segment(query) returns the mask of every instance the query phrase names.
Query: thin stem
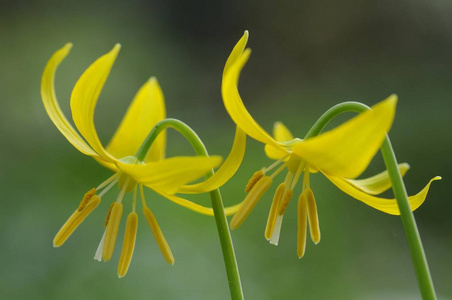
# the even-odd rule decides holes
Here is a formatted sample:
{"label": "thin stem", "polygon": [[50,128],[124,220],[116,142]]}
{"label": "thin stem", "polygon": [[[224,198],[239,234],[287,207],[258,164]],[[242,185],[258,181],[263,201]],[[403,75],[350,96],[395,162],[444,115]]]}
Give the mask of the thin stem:
{"label": "thin stem", "polygon": [[[243,295],[239,272],[229,228],[224,210],[221,194],[219,189],[215,189],[209,193],[211,198],[212,206],[219,236],[225,264],[229,285],[230,293],[233,300],[243,300]],[[166,119],[159,122],[151,131],[135,156],[137,157],[138,161],[144,161],[145,158],[152,144],[160,133],[167,128],[173,128],[183,135],[190,143],[198,156],[208,156],[207,150],[198,135],[186,124],[176,119]],[[215,171],[211,170],[204,176],[207,178],[213,175]]]}
{"label": "thin stem", "polygon": [[[397,165],[397,160],[389,138],[387,135],[381,147],[381,152],[392,183],[392,188],[400,211],[402,222],[410,251],[421,294],[424,299],[436,299],[436,295],[422,243],[413,213],[410,207],[406,190],[403,180]],[[345,102],[332,107],[320,117],[305,137],[305,139],[313,137],[317,135],[322,131],[329,121],[338,115],[345,112],[363,112],[371,108],[359,102]]]}

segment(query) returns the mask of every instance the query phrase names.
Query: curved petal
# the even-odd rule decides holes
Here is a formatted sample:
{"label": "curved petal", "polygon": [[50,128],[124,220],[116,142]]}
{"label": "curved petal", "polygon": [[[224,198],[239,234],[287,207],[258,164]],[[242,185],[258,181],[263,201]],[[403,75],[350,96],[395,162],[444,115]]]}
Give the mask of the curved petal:
{"label": "curved petal", "polygon": [[94,124],[94,114],[95,108],[98,98],[115,60],[120,49],[120,45],[116,44],[112,50],[95,61],[82,75],[75,86],[71,96],[71,109],[74,122],[78,130],[89,144],[102,158],[108,162],[113,162],[117,160],[104,149],[98,137]]}
{"label": "curved petal", "polygon": [[276,160],[278,160],[287,155],[289,152],[286,151],[268,144],[266,144],[264,148],[266,156],[271,159]]}
{"label": "curved petal", "polygon": [[[157,190],[154,191],[171,201],[181,206],[198,213],[210,216],[214,216],[214,213],[212,208],[207,207],[200,205],[188,200],[182,198],[175,195],[170,195]],[[237,212],[241,205],[241,203],[228,207],[225,207],[225,212],[226,216],[229,216],[234,214]]]}
{"label": "curved petal", "polygon": [[98,163],[114,172],[117,172],[118,170],[117,166],[113,163],[108,162],[103,159],[100,157],[94,157],[94,158]]}
{"label": "curved petal", "polygon": [[397,100],[397,96],[393,95],[385,100],[373,106],[371,110],[366,111],[332,130],[294,145],[293,150],[296,154],[305,159],[310,164],[331,175],[349,178],[355,178],[361,174],[366,168],[380,147],[393,122]]}
{"label": "curved petal", "polygon": [[58,103],[54,88],[55,74],[58,67],[65,57],[69,54],[73,44],[69,43],[60,49],[51,57],[46,66],[43,73],[41,83],[41,95],[44,106],[47,113],[54,124],[58,129],[75,148],[84,154],[95,157],[99,155],[94,151],[90,147],[77,132],[68,121],[61,109]]}
{"label": "curved petal", "polygon": [[117,161],[117,165],[119,169],[134,178],[136,181],[153,189],[157,189],[168,194],[174,194],[183,185],[199,178],[204,175],[210,170],[220,165],[222,159],[218,156],[203,157],[197,156],[191,157],[175,157],[159,161],[142,164],[129,164],[121,161]]}
{"label": "curved petal", "polygon": [[[380,194],[392,187],[392,184],[387,170],[371,177],[363,179],[346,179],[349,183],[367,194],[376,195]],[[407,163],[402,163],[398,165],[398,167],[400,172],[403,177],[410,167]]]}
{"label": "curved petal", "polygon": [[283,147],[269,135],[252,117],[246,109],[239,94],[237,85],[240,73],[249,57],[251,50],[247,48],[239,57],[235,58],[238,55],[235,49],[243,49],[244,45],[240,45],[243,39],[239,41],[240,47],[236,46],[229,57],[228,62],[235,61],[229,65],[226,65],[222,83],[222,96],[225,107],[234,122],[251,137],[265,144],[270,144],[278,148],[282,148]]}
{"label": "curved petal", "polygon": [[273,131],[273,135],[276,141],[281,142],[285,142],[293,140],[294,138],[292,134],[289,130],[282,122],[279,121],[274,123]]}
{"label": "curved petal", "polygon": [[246,147],[246,134],[237,126],[234,141],[231,151],[227,158],[217,171],[212,176],[205,180],[199,183],[189,185],[185,185],[181,187],[178,191],[178,193],[192,194],[197,193],[203,193],[211,191],[220,187],[226,183],[236,172],[240,166],[244,156]]}
{"label": "curved petal", "polygon": [[[376,209],[389,214],[394,215],[400,215],[400,213],[396,199],[379,198],[368,194],[358,189],[354,186],[348,183],[345,179],[338,177],[329,175],[324,173],[327,178],[340,189],[347,194],[356,199],[363,202],[368,205]],[[442,178],[440,176],[436,176],[430,180],[428,184],[417,194],[413,196],[409,196],[408,198],[411,208],[413,211],[419,207],[425,200],[430,187],[431,183],[436,180],[440,180]]]}
{"label": "curved petal", "polygon": [[[118,158],[134,155],[139,148],[146,137],[153,127],[160,121],[164,119],[166,114],[163,94],[159,85],[155,77],[152,77],[141,87],[128,109],[120,125],[115,133],[106,149],[110,153],[115,157]],[[153,144],[146,158],[146,161],[156,161],[164,158],[166,139],[166,132],[162,132]]]}
{"label": "curved petal", "polygon": [[247,30],[245,30],[244,34],[234,47],[229,56],[225,64],[225,66],[223,70],[223,77],[224,77],[226,73],[242,54],[245,49],[247,42],[248,42],[249,34]]}

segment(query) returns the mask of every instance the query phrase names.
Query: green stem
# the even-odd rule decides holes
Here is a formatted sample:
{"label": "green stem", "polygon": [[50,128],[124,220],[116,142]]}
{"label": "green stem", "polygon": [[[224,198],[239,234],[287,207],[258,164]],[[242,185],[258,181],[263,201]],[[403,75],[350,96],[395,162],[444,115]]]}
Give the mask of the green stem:
{"label": "green stem", "polygon": [[[221,194],[219,188],[209,192],[211,200],[218,231],[226,269],[231,297],[231,299],[238,300],[243,300],[243,295],[239,272],[232,241],[223,205]],[[173,128],[183,135],[190,143],[198,156],[208,156],[207,150],[198,135],[186,124],[176,119],[165,119],[156,124],[156,125],[150,132],[135,156],[137,157],[138,161],[144,161],[145,158],[152,144],[160,133],[167,128]],[[205,175],[206,179],[214,174],[213,169]]]}
{"label": "green stem", "polygon": [[[389,138],[387,135],[381,147],[381,152],[392,183],[392,188],[400,211],[402,222],[405,232],[420,290],[423,299],[436,299],[436,294],[421,240],[414,216],[409,204],[406,189],[402,177],[398,168],[397,160]],[[304,139],[313,137],[319,134],[324,128],[328,122],[339,114],[350,111],[360,113],[370,109],[368,106],[358,102],[344,102],[331,108],[321,116],[308,133]]]}

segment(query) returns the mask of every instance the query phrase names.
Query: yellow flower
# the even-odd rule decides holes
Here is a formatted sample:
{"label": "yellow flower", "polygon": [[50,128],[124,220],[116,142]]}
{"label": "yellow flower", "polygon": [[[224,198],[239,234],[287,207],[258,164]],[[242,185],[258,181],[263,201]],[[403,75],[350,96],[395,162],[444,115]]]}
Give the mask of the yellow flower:
{"label": "yellow flower", "polygon": [[[288,129],[280,122],[275,123],[273,136],[269,135],[252,117],[246,109],[239,94],[237,86],[240,73],[250,55],[250,49],[245,49],[248,37],[248,31],[243,36],[232,51],[226,63],[223,74],[222,91],[224,104],[233,121],[249,136],[265,144],[265,151],[268,157],[277,161],[271,165],[255,173],[246,187],[247,195],[240,209],[231,221],[231,228],[238,228],[245,220],[258,201],[269,188],[277,175],[287,169],[287,174],[284,181],[277,187],[269,213],[265,234],[270,243],[277,245],[284,213],[292,197],[294,189],[302,175],[302,191],[298,199],[298,230],[297,253],[300,258],[304,255],[305,250],[307,223],[309,222],[311,239],[317,244],[320,240],[320,231],[315,198],[310,186],[310,174],[320,171],[342,191],[372,207],[386,213],[396,215],[400,214],[396,200],[381,198],[375,196],[390,188],[391,184],[387,171],[366,179],[356,179],[366,168],[380,147],[393,122],[397,97],[393,95],[352,119],[332,130],[305,140],[294,138]],[[412,210],[418,208],[424,201],[432,181],[441,179],[435,176],[418,195],[408,197]],[[399,164],[400,173],[405,174],[409,167],[407,164]]]}
{"label": "yellow flower", "polygon": [[[112,256],[123,210],[123,200],[126,193],[133,191],[132,210],[127,218],[123,246],[118,268],[118,276],[123,277],[127,273],[134,249],[138,218],[136,211],[136,199],[138,188],[140,193],[144,215],[156,239],[161,252],[168,263],[174,264],[174,258],[167,242],[153,214],[147,205],[144,197],[143,186],[148,187],[177,204],[206,215],[213,215],[212,209],[191,202],[175,195],[176,192],[191,193],[201,193],[215,189],[222,185],[235,173],[244,155],[246,135],[241,130],[237,129],[231,153],[215,175],[199,183],[193,184],[188,183],[199,178],[220,164],[222,159],[218,156],[202,157],[176,157],[165,159],[166,136],[164,132],[159,135],[151,147],[144,161],[138,161],[135,154],[151,129],[166,116],[163,94],[156,79],[152,78],[141,87],[133,100],[117,130],[106,148],[103,147],[98,137],[94,124],[94,110],[101,91],[120,49],[120,44],[116,45],[112,50],[95,61],[82,75],[74,87],[70,101],[72,117],[78,132],[71,125],[60,108],[54,91],[54,80],[56,69],[69,52],[73,45],[67,44],[55,53],[46,65],[42,78],[41,95],[46,110],[53,123],[74,147],[84,154],[92,157],[102,165],[113,171],[114,175],[86,193],[78,207],[56,235],[53,242],[55,247],[61,246],[81,223],[98,205],[103,197],[114,185],[118,184],[120,191],[115,202],[111,204],[105,223],[105,230],[94,259],[108,261]],[[238,205],[226,209],[227,215],[237,212]]]}

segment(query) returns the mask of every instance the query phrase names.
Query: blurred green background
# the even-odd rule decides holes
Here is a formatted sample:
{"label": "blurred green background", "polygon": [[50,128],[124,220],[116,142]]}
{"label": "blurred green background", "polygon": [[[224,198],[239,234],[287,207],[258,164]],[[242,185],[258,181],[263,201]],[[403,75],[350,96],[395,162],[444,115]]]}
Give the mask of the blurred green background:
{"label": "blurred green background", "polygon": [[[240,89],[249,112],[269,131],[274,121],[281,120],[301,138],[321,114],[331,106],[341,101],[356,100],[372,105],[393,93],[400,97],[396,119],[390,134],[399,162],[410,162],[412,168],[405,178],[409,194],[417,193],[434,175],[443,175],[443,180],[433,184],[426,202],[415,214],[439,297],[445,299],[452,297],[452,234],[452,203],[448,192],[452,146],[450,121],[452,86],[452,2],[419,0],[375,1],[290,1],[277,3],[270,1],[55,1],[37,1],[2,1],[0,5],[0,79],[1,99],[0,122],[2,166],[1,170],[0,283],[1,299],[229,299],[228,288],[214,220],[191,212],[147,191],[148,204],[153,210],[172,248],[177,263],[171,267],[163,260],[144,218],[140,215],[137,243],[133,260],[127,276],[119,281],[116,272],[122,238],[121,230],[113,259],[108,263],[98,263],[92,259],[102,233],[105,214],[116,192],[110,193],[63,247],[54,250],[52,243],[53,236],[77,206],[83,194],[110,176],[108,171],[73,148],[56,129],[45,113],[40,97],[40,77],[45,64],[53,53],[67,42],[74,42],[74,48],[57,73],[56,93],[68,117],[70,91],[85,68],[119,41],[122,50],[103,91],[96,112],[96,124],[101,139],[107,143],[136,91],[151,76],[157,76],[166,97],[168,116],[178,118],[191,125],[205,142],[211,153],[226,156],[232,143],[234,126],[223,107],[220,94],[221,73],[228,54],[245,29],[250,31],[249,45],[254,51],[241,79]],[[400,219],[374,210],[344,194],[319,174],[311,178],[318,205],[323,240],[316,247],[309,240],[305,257],[300,261],[296,255],[296,212],[293,200],[285,217],[279,247],[270,246],[263,236],[273,188],[262,200],[241,228],[232,232],[246,297],[250,299],[420,299]],[[248,139],[247,157],[238,173],[222,190],[224,202],[231,205],[244,199],[243,188],[253,171],[270,164],[258,142]],[[169,134],[168,155],[191,154],[191,150],[177,134]],[[365,174],[373,174],[384,169],[382,159],[378,155]],[[208,206],[209,200],[205,194],[191,198]],[[125,213],[131,209],[129,198],[125,203]]]}

